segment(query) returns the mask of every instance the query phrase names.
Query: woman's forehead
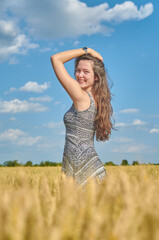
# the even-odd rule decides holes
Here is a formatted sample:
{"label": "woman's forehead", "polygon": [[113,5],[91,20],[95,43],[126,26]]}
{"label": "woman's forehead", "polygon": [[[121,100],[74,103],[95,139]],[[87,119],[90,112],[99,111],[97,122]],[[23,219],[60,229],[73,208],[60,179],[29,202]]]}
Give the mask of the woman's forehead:
{"label": "woman's forehead", "polygon": [[89,60],[80,60],[77,66],[77,68],[91,68],[91,70],[93,66],[93,62]]}

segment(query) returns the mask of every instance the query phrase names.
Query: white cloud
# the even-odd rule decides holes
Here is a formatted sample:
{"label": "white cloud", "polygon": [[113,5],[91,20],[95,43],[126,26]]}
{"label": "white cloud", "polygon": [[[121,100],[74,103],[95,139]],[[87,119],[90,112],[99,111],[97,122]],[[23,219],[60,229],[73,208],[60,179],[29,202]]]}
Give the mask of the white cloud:
{"label": "white cloud", "polygon": [[131,109],[125,109],[120,111],[120,113],[135,113],[139,112],[139,109],[133,108],[129,108]]}
{"label": "white cloud", "polygon": [[65,134],[65,129],[63,121],[59,121],[61,122],[48,122],[47,124],[43,124],[43,126],[49,129],[52,129],[50,130],[54,132],[53,133],[57,136],[60,136]]}
{"label": "white cloud", "polygon": [[9,113],[26,112],[30,111],[35,112],[42,112],[48,110],[46,107],[38,103],[31,103],[25,100],[21,100],[23,101],[16,99],[12,99],[14,100],[6,101],[1,101],[0,99],[0,113]]}
{"label": "white cloud", "polygon": [[138,126],[142,126],[148,124],[145,122],[140,120],[140,119],[136,119],[131,123],[127,123],[121,122],[115,123],[115,127],[125,127]]}
{"label": "white cloud", "polygon": [[142,153],[143,151],[144,149],[144,152],[147,147],[143,144],[141,144],[135,145],[137,144],[132,144],[130,145],[123,145],[118,147],[114,149],[113,148],[113,152],[124,153]]}
{"label": "white cloud", "polygon": [[42,137],[40,136],[36,136],[38,137],[23,137],[19,139],[18,144],[18,145],[22,145],[31,146],[37,143],[37,141],[38,143],[40,139],[41,141]]}
{"label": "white cloud", "polygon": [[110,140],[113,142],[120,143],[124,143],[131,142],[134,140],[132,138],[122,137],[117,137]]}
{"label": "white cloud", "polygon": [[43,53],[44,52],[52,51],[51,50],[51,48],[45,47],[47,48],[43,48],[39,50],[39,51]]}
{"label": "white cloud", "polygon": [[47,1],[47,5],[43,0],[39,0],[38,5],[35,0],[23,0],[23,2],[17,0],[15,5],[10,10],[21,17],[25,17],[30,33],[35,36],[41,38],[50,39],[55,38],[72,37],[79,36],[83,34],[90,35],[95,33],[104,32],[109,35],[112,30],[105,26],[101,24],[104,17],[100,18],[108,7],[107,3],[103,4],[93,7],[89,7],[84,3],[78,0],[75,0]]}
{"label": "white cloud", "polygon": [[150,133],[159,133],[159,129],[154,128],[150,130]]}
{"label": "white cloud", "polygon": [[16,118],[15,117],[11,117],[10,120],[12,121],[16,121]]}
{"label": "white cloud", "polygon": [[6,91],[5,94],[8,94],[16,91],[18,90],[14,87],[12,87],[8,90],[10,91]]}
{"label": "white cloud", "polygon": [[[30,43],[29,37],[28,39],[25,34],[21,33],[21,32],[16,23],[14,20],[1,20],[0,18],[0,62],[5,60],[6,59],[11,55],[18,54],[26,54],[29,49],[33,49],[38,47],[38,44],[36,44]],[[10,59],[10,64],[11,64],[15,63],[15,59],[12,59],[12,62]]]}
{"label": "white cloud", "polygon": [[60,41],[59,44],[60,46],[64,46],[65,45],[64,42]]}
{"label": "white cloud", "polygon": [[9,130],[4,131],[6,132],[0,133],[0,141],[3,142],[8,141],[12,143],[13,144],[20,145],[24,145],[31,146],[37,143],[42,137],[40,136],[34,137],[28,136],[28,134],[18,129],[7,129]]}
{"label": "white cloud", "polygon": [[63,128],[64,127],[64,123],[61,121],[59,122],[50,122],[46,124],[44,124],[44,127],[56,129],[59,128]]}
{"label": "white cloud", "polygon": [[37,37],[49,39],[60,37],[74,37],[79,36],[84,34],[89,35],[96,33],[103,33],[109,36],[113,30],[113,29],[107,27],[104,23],[111,22],[121,22],[127,20],[140,20],[145,18],[152,14],[153,10],[153,6],[152,3],[145,4],[138,9],[136,5],[131,1],[126,1],[120,4],[117,4],[112,8],[109,7],[108,3],[104,3],[93,7],[88,7],[84,2],[77,0],[62,0],[58,1],[52,0],[45,2],[43,0],[39,0],[37,5],[37,0],[15,0],[14,5],[11,3],[10,11],[26,20],[27,26],[30,33]]}
{"label": "white cloud", "polygon": [[112,9],[107,10],[106,14],[103,17],[104,20],[109,21],[121,22],[127,20],[140,20],[145,18],[152,14],[153,10],[153,5],[152,3],[148,3],[143,6],[143,5],[138,9],[136,5],[131,1],[125,1],[125,2],[120,4],[116,4]]}
{"label": "white cloud", "polygon": [[132,124],[133,125],[137,126],[138,125],[145,125],[147,123],[145,122],[144,122],[138,119],[135,119]]}
{"label": "white cloud", "polygon": [[56,139],[51,139],[53,138],[49,139],[47,136],[47,138],[43,137],[43,142],[39,142],[41,143],[37,144],[37,147],[41,150],[42,148],[44,152],[45,150],[47,153],[49,148],[51,151],[51,155],[54,150],[56,152],[56,156],[59,155],[61,160],[61,155],[62,155],[60,151],[59,153],[59,148],[61,152],[62,149],[63,151],[64,142],[64,138],[60,136],[58,138],[58,141],[56,137]]}
{"label": "white cloud", "polygon": [[17,91],[21,91],[32,92],[41,93],[49,88],[50,88],[50,82],[45,82],[44,84],[40,84],[36,82],[32,82],[30,81],[28,82],[23,86],[18,89],[14,87],[11,87],[8,92],[5,92],[5,94],[11,93]]}
{"label": "white cloud", "polygon": [[115,127],[124,127],[128,126],[128,124],[121,122],[117,122],[119,123],[115,123]]}
{"label": "white cloud", "polygon": [[29,101],[38,102],[51,102],[52,100],[53,99],[49,96],[43,96],[41,97],[33,97],[29,98]]}
{"label": "white cloud", "polygon": [[25,133],[18,129],[8,129],[8,130],[0,134],[0,139],[3,140],[15,140],[19,138],[20,137],[25,135]]}
{"label": "white cloud", "polygon": [[57,101],[53,104],[55,105],[59,105],[60,103],[60,101]]}
{"label": "white cloud", "polygon": [[76,46],[80,44],[81,42],[77,40],[75,41],[74,41],[73,45]]}
{"label": "white cloud", "polygon": [[50,83],[48,82],[43,83],[45,84],[41,84],[41,85],[36,82],[32,82],[30,81],[28,82],[23,86],[19,88],[20,91],[35,92],[41,93],[42,92],[46,90],[50,87]]}
{"label": "white cloud", "polygon": [[[101,33],[105,35],[110,36],[114,29],[110,27],[110,24],[115,22],[118,23],[128,20],[141,20],[151,15],[153,11],[153,4],[149,3],[142,5],[138,8],[132,1],[128,1],[118,4],[111,8],[109,7],[108,3],[99,4],[93,7],[88,7],[87,4],[79,0],[59,0],[61,1],[51,0],[46,1],[42,0],[38,0],[38,5],[36,0],[11,0],[13,1],[6,0],[4,1],[0,1],[0,17],[1,15],[0,24],[0,62],[5,60],[10,57],[19,54],[26,54],[29,49],[34,49],[39,47],[37,43],[32,43],[30,37],[26,36],[26,32],[38,39],[52,39],[70,37],[74,38],[83,35],[90,35],[98,33]],[[14,64],[18,63],[18,60],[14,58],[10,60],[10,64]],[[47,47],[40,50],[42,52],[48,51],[51,49]],[[78,44],[78,40],[73,43]],[[107,23],[109,23],[109,28],[107,24]]]}
{"label": "white cloud", "polygon": [[14,64],[18,64],[19,62],[19,60],[15,57],[14,56],[9,59],[9,64],[13,65]]}

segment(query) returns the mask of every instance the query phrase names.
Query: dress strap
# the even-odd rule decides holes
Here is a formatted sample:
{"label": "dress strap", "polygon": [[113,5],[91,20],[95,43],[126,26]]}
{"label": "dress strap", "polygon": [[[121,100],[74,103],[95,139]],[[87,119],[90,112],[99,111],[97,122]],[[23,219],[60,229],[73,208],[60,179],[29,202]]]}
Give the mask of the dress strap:
{"label": "dress strap", "polygon": [[88,91],[87,93],[90,99],[91,104],[94,102],[92,96]]}
{"label": "dress strap", "polygon": [[92,95],[88,92],[87,92],[91,100],[93,100],[94,103],[94,101]]}
{"label": "dress strap", "polygon": [[96,109],[96,105],[94,100],[92,96],[89,92],[87,92],[90,98],[91,102],[91,105],[92,103],[95,107]]}

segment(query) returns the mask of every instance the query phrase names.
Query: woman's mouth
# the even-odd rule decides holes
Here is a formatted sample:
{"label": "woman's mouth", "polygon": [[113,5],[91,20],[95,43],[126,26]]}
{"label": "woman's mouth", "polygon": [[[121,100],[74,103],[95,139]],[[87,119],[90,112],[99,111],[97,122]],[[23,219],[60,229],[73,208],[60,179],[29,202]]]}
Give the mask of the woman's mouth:
{"label": "woman's mouth", "polygon": [[78,80],[78,83],[81,84],[85,83],[85,81],[83,80]]}

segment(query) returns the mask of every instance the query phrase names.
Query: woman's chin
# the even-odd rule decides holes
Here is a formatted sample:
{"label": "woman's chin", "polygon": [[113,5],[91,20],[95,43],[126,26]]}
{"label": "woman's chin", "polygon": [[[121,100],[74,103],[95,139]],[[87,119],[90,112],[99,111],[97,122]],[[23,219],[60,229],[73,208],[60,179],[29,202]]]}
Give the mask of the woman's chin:
{"label": "woman's chin", "polygon": [[84,85],[86,85],[86,83],[84,82],[78,82],[79,84],[83,86]]}
{"label": "woman's chin", "polygon": [[88,88],[87,87],[85,83],[83,83],[81,84],[80,85],[82,89],[84,88]]}

